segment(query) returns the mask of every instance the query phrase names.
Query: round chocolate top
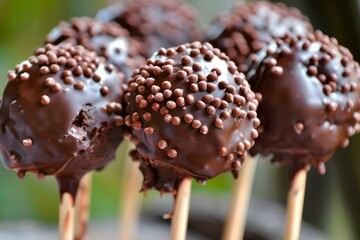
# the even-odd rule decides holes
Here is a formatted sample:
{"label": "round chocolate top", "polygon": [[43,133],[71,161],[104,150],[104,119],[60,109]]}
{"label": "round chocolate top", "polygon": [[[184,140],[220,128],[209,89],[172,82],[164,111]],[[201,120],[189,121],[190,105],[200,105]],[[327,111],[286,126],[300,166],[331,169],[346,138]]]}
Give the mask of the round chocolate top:
{"label": "round chocolate top", "polygon": [[218,16],[208,34],[206,39],[215,47],[226,53],[236,64],[241,72],[247,72],[246,60],[249,55],[257,52],[273,40],[274,37],[280,37],[289,32],[295,34],[305,34],[309,32],[313,32],[313,28],[308,19],[298,10],[294,8],[289,8],[281,3],[272,3],[265,1],[256,1],[249,3],[238,3],[231,12],[227,12]]}
{"label": "round chocolate top", "polygon": [[[248,75],[253,91],[261,93],[263,97],[258,110],[258,115],[261,121],[259,129],[260,135],[251,151],[251,155],[259,153],[263,155],[273,154],[273,161],[290,164],[294,174],[300,169],[310,164],[316,166],[321,173],[325,173],[325,163],[339,146],[344,147],[348,145],[348,138],[359,130],[360,112],[360,71],[359,64],[353,60],[351,53],[345,48],[339,45],[336,40],[325,35],[318,31],[314,34],[310,34],[305,37],[296,37],[291,35],[278,39],[259,55],[263,56],[258,59],[257,68],[252,69]],[[257,57],[253,57],[254,63]]]}
{"label": "round chocolate top", "polygon": [[144,161],[142,168],[144,176],[144,189],[154,187],[161,191],[170,192],[176,190],[179,182],[186,176],[191,176],[201,181],[212,178],[221,173],[231,170],[235,171],[240,167],[248,149],[253,145],[259,123],[256,113],[258,102],[243,74],[239,73],[234,63],[229,61],[228,57],[218,49],[214,49],[209,43],[202,45],[198,42],[167,49],[162,48],[148,60],[148,64],[135,71],[132,79],[128,83],[130,92],[125,95],[128,115],[125,119],[126,125],[131,126],[134,134],[137,139],[137,149],[139,157]]}
{"label": "round chocolate top", "polygon": [[1,160],[6,167],[17,171],[19,177],[23,177],[26,172],[31,172],[41,177],[45,175],[55,175],[59,181],[61,194],[66,191],[75,195],[78,182],[82,175],[91,170],[103,168],[109,161],[113,159],[115,150],[122,140],[122,130],[119,126],[123,125],[121,101],[124,87],[119,74],[111,64],[104,64],[104,60],[97,58],[95,53],[86,51],[83,47],[66,45],[56,46],[49,44],[44,47],[37,49],[35,55],[15,67],[15,71],[8,71],[8,81],[4,91],[0,111],[1,133],[0,131]]}
{"label": "round chocolate top", "polygon": [[183,2],[168,0],[135,0],[133,1],[128,1],[125,5],[122,3],[111,5],[101,10],[97,14],[97,18],[108,21],[115,21],[128,30],[132,36],[144,43],[142,50],[143,55],[147,58],[161,47],[172,47],[186,42],[190,42],[202,39],[202,31],[197,16],[197,12],[187,4]]}
{"label": "round chocolate top", "polygon": [[131,38],[127,30],[121,27],[116,22],[104,22],[100,20],[86,17],[82,17],[80,18],[74,18],[69,21],[71,22],[62,22],[49,33],[47,37],[46,43],[50,43],[56,45],[62,43],[70,43],[74,45],[81,45],[90,50],[97,52],[98,55],[106,58],[108,62],[116,66],[121,72],[125,74],[125,80],[131,77],[131,75],[134,69],[145,63],[145,59],[140,55],[139,50],[141,46],[139,42]]}

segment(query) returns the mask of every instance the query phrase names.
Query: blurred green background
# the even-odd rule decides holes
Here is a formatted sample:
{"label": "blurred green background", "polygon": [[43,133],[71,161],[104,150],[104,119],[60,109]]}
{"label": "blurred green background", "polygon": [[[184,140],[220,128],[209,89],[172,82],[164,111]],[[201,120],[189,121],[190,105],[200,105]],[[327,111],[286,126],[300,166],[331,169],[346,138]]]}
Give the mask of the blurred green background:
{"label": "blurred green background", "polygon": [[[327,166],[327,172],[326,176],[320,176],[314,169],[309,173],[304,210],[304,219],[316,226],[334,239],[360,239],[360,176],[358,172],[360,168],[360,152],[356,146],[360,146],[360,138],[356,136],[351,139],[350,147],[344,150],[339,150]],[[16,64],[29,57],[35,48],[41,46],[47,33],[60,21],[77,16],[93,16],[99,8],[103,7],[109,2],[104,0],[34,0],[30,1],[16,0],[0,0],[0,89],[5,85],[7,71],[14,68]],[[48,223],[56,223],[58,215],[58,194],[55,182],[50,176],[41,182],[29,173],[22,182],[16,178],[15,172],[6,170],[0,167],[0,221],[34,219]],[[290,6],[296,6],[309,16],[315,27],[334,37],[338,38],[339,42],[350,49],[354,55],[356,60],[360,62],[360,0],[301,0],[285,1]],[[118,193],[121,185],[121,161],[125,152],[120,148],[118,152],[118,160],[110,164],[104,171],[95,174],[91,212],[93,219],[114,217],[118,214],[119,197]],[[288,185],[287,167],[277,168],[270,165],[268,161],[260,161],[256,174],[253,196],[275,201],[285,205]],[[227,10],[235,0],[218,1],[214,0],[189,0],[201,14],[202,21],[205,27],[220,9]],[[210,181],[204,186],[194,186],[194,194],[201,192],[211,193],[214,197],[224,194],[230,194],[233,179],[227,174]],[[159,194],[153,191],[148,196],[145,203],[159,199]]]}

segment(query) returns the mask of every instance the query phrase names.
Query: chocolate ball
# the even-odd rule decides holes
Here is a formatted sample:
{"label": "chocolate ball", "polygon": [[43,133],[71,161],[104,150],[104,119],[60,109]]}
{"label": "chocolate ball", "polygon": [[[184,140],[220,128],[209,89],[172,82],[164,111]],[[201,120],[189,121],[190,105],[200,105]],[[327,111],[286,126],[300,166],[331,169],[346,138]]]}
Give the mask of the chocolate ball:
{"label": "chocolate ball", "polygon": [[137,39],[143,43],[142,53],[146,58],[150,57],[152,53],[162,47],[166,48],[176,46],[183,43],[202,39],[203,34],[197,16],[199,15],[195,10],[185,3],[171,0],[136,0],[132,1],[128,1],[126,4],[120,3],[111,5],[101,10],[97,14],[97,18],[107,21],[114,21],[118,23],[129,31],[131,36]]}
{"label": "chocolate ball", "polygon": [[121,27],[116,22],[104,22],[100,20],[86,17],[79,18],[74,18],[67,22],[62,22],[49,33],[46,40],[46,43],[50,43],[55,45],[63,43],[70,43],[74,45],[81,45],[90,50],[95,51],[98,55],[106,58],[108,62],[116,66],[121,72],[125,74],[125,80],[131,77],[131,75],[134,69],[145,63],[145,59],[140,55],[139,50],[141,46],[141,43],[131,38],[127,30]]}
{"label": "chocolate ball", "polygon": [[349,50],[339,45],[336,39],[327,36],[318,31],[314,35],[300,36],[288,35],[277,40],[263,51],[254,68],[248,74],[249,80],[252,90],[262,95],[262,100],[258,109],[258,115],[261,121],[259,129],[260,135],[250,153],[265,155],[273,154],[273,161],[289,164],[294,174],[300,169],[313,165],[323,174],[325,170],[325,162],[328,161],[338,147],[344,147],[348,145],[348,138],[359,130],[360,112],[360,71],[359,64],[355,62]]}
{"label": "chocolate ball", "polygon": [[94,52],[90,52],[79,46],[64,45],[54,46],[49,44],[44,47],[37,49],[35,55],[15,67],[14,71],[8,71],[8,80],[3,94],[0,112],[1,133],[0,131],[1,159],[5,167],[17,171],[19,177],[23,177],[26,172],[30,172],[42,177],[46,175],[53,175],[57,178],[60,188],[60,193],[69,192],[75,196],[80,178],[88,171],[102,169],[114,156],[115,149],[123,139],[121,126],[124,122],[122,114],[123,107],[121,103],[124,87],[119,73],[109,64],[105,64]]}
{"label": "chocolate ball", "polygon": [[229,61],[227,56],[207,43],[203,45],[197,42],[167,49],[162,48],[148,60],[148,64],[135,71],[133,77],[128,83],[129,92],[124,95],[128,114],[125,119],[126,125],[131,126],[137,141],[138,157],[144,162],[141,168],[144,176],[143,191],[153,187],[164,192],[172,192],[176,190],[180,181],[187,176],[191,176],[200,181],[204,181],[227,171],[236,172],[241,165],[247,152],[253,144],[257,133],[256,128],[259,123],[256,113],[258,102],[243,74],[238,72],[234,63]]}
{"label": "chocolate ball", "polygon": [[272,41],[274,37],[280,37],[289,32],[295,34],[305,34],[309,32],[313,32],[313,28],[308,19],[298,10],[294,8],[289,8],[281,3],[272,3],[264,1],[256,1],[249,3],[238,3],[231,12],[226,12],[218,16],[214,22],[212,27],[208,33],[206,38],[213,46],[218,48],[229,56],[231,60],[235,62],[241,72],[247,72],[248,68],[246,61],[247,57],[252,53],[256,53]]}

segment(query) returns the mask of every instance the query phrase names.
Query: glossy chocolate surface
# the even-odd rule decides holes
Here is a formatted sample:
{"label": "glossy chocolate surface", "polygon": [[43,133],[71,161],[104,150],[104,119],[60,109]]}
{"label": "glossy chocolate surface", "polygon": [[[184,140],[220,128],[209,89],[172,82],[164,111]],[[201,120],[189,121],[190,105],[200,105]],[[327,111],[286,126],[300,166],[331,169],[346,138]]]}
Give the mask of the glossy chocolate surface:
{"label": "glossy chocolate surface", "polygon": [[3,95],[0,112],[0,118],[1,130],[0,134],[1,160],[6,167],[17,171],[19,177],[23,177],[26,172],[30,172],[42,177],[46,175],[55,175],[59,182],[60,192],[69,192],[75,196],[78,183],[80,179],[86,172],[103,168],[108,162],[114,158],[114,151],[123,138],[121,126],[124,122],[121,115],[122,107],[121,102],[123,91],[122,78],[112,65],[104,63],[101,59],[97,58],[95,53],[86,51],[83,47],[66,45],[59,46],[48,45],[37,50],[35,55],[15,67],[15,71],[9,71],[8,76],[9,80],[6,85]]}
{"label": "glossy chocolate surface", "polygon": [[296,37],[292,35],[279,39],[261,53],[262,57],[252,57],[255,68],[253,68],[248,75],[253,91],[261,93],[263,97],[258,109],[258,115],[261,121],[259,129],[259,137],[249,153],[266,155],[273,154],[273,161],[283,163],[290,164],[293,174],[308,165],[314,165],[324,175],[326,163],[338,147],[346,147],[349,142],[348,138],[359,130],[360,112],[360,71],[359,64],[353,60],[351,53],[345,48],[339,45],[336,40],[325,35],[318,31],[314,34],[310,34],[305,37]]}
{"label": "glossy chocolate surface", "polygon": [[221,15],[214,21],[213,26],[208,33],[206,38],[213,46],[218,48],[229,56],[231,60],[235,62],[238,67],[240,72],[246,73],[248,69],[246,62],[247,57],[252,53],[256,53],[272,41],[274,37],[281,37],[289,32],[295,34],[304,34],[314,31],[307,17],[303,16],[300,11],[294,8],[290,8],[281,3],[272,3],[265,1],[255,1],[250,3],[238,3],[231,12],[226,12]]}
{"label": "glossy chocolate surface", "polygon": [[98,55],[106,58],[108,62],[116,66],[124,75],[126,81],[131,75],[134,69],[145,63],[145,59],[140,56],[139,50],[141,46],[141,43],[131,38],[127,30],[121,27],[116,22],[104,22],[100,20],[86,17],[82,17],[80,18],[74,18],[67,22],[62,22],[49,33],[47,37],[46,43],[50,43],[56,45],[62,43],[70,43],[74,45],[81,45],[90,50],[95,51]]}
{"label": "glossy chocolate surface", "polygon": [[156,51],[161,47],[165,47],[166,48],[176,46],[184,43],[202,39],[203,35],[197,16],[197,12],[184,2],[169,0],[135,0],[129,1],[125,4],[119,3],[111,5],[99,11],[96,17],[106,21],[114,21],[118,23],[129,31],[131,36],[137,39],[143,43],[142,53],[146,58],[150,57],[152,53]]}
{"label": "glossy chocolate surface", "polygon": [[230,171],[236,172],[240,167],[248,149],[253,145],[253,139],[258,136],[255,128],[259,123],[256,113],[258,102],[243,74],[239,73],[234,63],[229,61],[228,57],[208,44],[201,45],[198,41],[191,44],[181,45],[175,48],[162,49],[149,60],[147,65],[134,72],[133,78],[129,82],[129,92],[125,96],[125,100],[128,104],[128,116],[124,119],[127,125],[132,127],[133,133],[137,139],[138,156],[144,161],[141,168],[145,177],[143,186],[144,190],[154,187],[163,192],[175,192],[179,183],[185,176],[191,176],[200,181],[212,178],[223,172]]}

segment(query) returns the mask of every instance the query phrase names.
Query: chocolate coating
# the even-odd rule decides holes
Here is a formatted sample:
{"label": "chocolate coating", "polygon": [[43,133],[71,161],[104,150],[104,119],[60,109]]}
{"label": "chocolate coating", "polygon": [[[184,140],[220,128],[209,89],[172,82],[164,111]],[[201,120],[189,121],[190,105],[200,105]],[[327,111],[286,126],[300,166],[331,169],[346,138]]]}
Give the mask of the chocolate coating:
{"label": "chocolate coating", "polygon": [[261,121],[259,129],[260,135],[250,153],[266,155],[273,154],[273,161],[283,163],[290,164],[293,174],[308,165],[315,165],[321,174],[325,173],[325,162],[329,160],[336,149],[341,146],[347,146],[349,137],[359,130],[360,112],[360,71],[359,64],[355,62],[349,50],[339,45],[336,40],[317,31],[315,35],[311,34],[301,37],[291,35],[278,39],[276,43],[272,44],[261,53],[255,68],[248,73],[249,81],[254,92],[259,92],[263,97],[258,109],[258,115]]}
{"label": "chocolate coating", "polygon": [[[15,71],[9,71],[7,83],[3,95],[0,111],[0,122],[1,130],[0,134],[1,158],[2,163],[8,168],[17,171],[19,177],[23,177],[26,172],[34,173],[41,177],[45,175],[55,175],[59,183],[60,193],[69,192],[75,196],[77,187],[80,179],[86,172],[103,168],[114,156],[115,149],[123,139],[121,126],[124,122],[121,115],[123,107],[120,102],[122,98],[123,90],[122,78],[117,71],[113,70],[92,52],[85,51],[84,47],[67,45],[55,46],[49,44],[37,50],[35,55],[15,67]],[[86,77],[85,73],[88,69],[92,73]],[[103,89],[107,89],[106,94],[102,93]]]}
{"label": "chocolate coating", "polygon": [[256,113],[258,102],[243,74],[239,73],[234,63],[229,61],[227,56],[207,43],[202,46],[198,41],[193,43],[181,45],[175,48],[161,49],[148,60],[148,64],[135,71],[132,79],[128,83],[130,92],[125,95],[128,114],[125,119],[126,125],[131,126],[137,141],[138,156],[143,162],[141,169],[144,176],[143,191],[153,187],[164,192],[171,192],[176,191],[179,183],[185,176],[191,176],[200,181],[212,178],[221,173],[231,170],[235,172],[240,167],[248,149],[253,145],[257,132],[255,128],[259,123]]}
{"label": "chocolate coating", "polygon": [[143,43],[142,53],[146,58],[150,57],[152,53],[156,51],[161,47],[165,47],[166,48],[176,46],[183,43],[202,39],[203,35],[197,16],[197,12],[187,4],[183,2],[168,0],[135,0],[133,1],[129,1],[125,4],[119,3],[111,5],[99,11],[96,17],[106,21],[114,21],[118,23],[129,31],[131,36],[137,39]]}
{"label": "chocolate coating", "polygon": [[74,45],[81,45],[90,50],[97,52],[98,55],[106,58],[108,62],[116,66],[125,75],[124,77],[126,81],[131,75],[134,69],[145,63],[145,59],[140,55],[139,50],[141,46],[141,43],[131,38],[127,30],[121,27],[116,22],[104,22],[100,20],[86,17],[82,17],[80,18],[74,18],[67,22],[62,22],[49,33],[46,40],[46,43],[50,43],[56,45],[62,43],[70,43]]}
{"label": "chocolate coating", "polygon": [[218,16],[207,35],[206,40],[210,42],[213,46],[218,48],[229,56],[231,60],[235,62],[241,72],[247,73],[248,67],[245,61],[251,53],[256,53],[273,40],[273,38],[283,36],[289,32],[295,34],[305,34],[309,32],[313,32],[313,28],[308,19],[298,10],[294,8],[289,8],[281,3],[272,3],[265,1],[256,1],[249,3],[238,3],[231,12],[226,12]]}

